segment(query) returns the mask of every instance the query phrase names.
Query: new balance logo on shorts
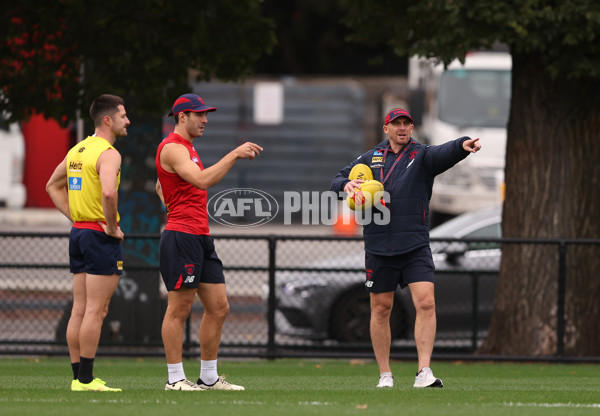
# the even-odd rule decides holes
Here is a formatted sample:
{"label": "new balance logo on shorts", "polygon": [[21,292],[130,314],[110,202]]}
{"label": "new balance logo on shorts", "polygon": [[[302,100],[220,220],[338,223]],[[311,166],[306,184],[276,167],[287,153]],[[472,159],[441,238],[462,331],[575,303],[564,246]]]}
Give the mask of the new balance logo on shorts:
{"label": "new balance logo on shorts", "polygon": [[373,270],[371,269],[366,269],[366,277],[367,279],[365,283],[365,286],[370,288],[371,287],[373,286],[373,281],[369,280],[372,278]]}
{"label": "new balance logo on shorts", "polygon": [[186,264],[185,266],[185,270],[188,276],[185,278],[184,283],[193,283],[193,282],[195,278],[194,272],[195,268],[194,264]]}

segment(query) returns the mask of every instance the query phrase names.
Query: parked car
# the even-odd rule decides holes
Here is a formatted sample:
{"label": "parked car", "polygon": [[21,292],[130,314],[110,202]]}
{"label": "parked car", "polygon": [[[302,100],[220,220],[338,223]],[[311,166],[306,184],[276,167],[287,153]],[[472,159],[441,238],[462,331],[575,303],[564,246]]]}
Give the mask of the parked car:
{"label": "parked car", "polygon": [[[438,339],[445,336],[470,338],[474,330],[479,332],[486,331],[490,321],[501,256],[500,246],[497,241],[482,242],[476,240],[501,238],[501,208],[495,208],[463,214],[437,227],[430,232],[432,252],[436,269],[436,307],[438,322]],[[319,271],[284,271],[276,273],[275,291],[276,295],[276,330],[278,334],[317,340],[333,339],[342,342],[369,342],[370,303],[368,294],[365,290],[364,251],[336,254],[324,260],[308,265],[307,269],[315,268]],[[390,323],[394,340],[411,337],[415,313],[408,288],[397,290]]]}

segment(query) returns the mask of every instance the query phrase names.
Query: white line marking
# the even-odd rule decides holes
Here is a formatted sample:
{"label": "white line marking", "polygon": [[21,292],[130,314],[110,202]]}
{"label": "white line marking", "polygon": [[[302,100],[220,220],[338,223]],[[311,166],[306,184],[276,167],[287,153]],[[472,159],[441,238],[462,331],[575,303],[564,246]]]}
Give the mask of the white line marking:
{"label": "white line marking", "polygon": [[509,402],[505,402],[504,405],[508,407],[532,407],[555,408],[600,408],[600,403],[591,403],[587,404],[581,403],[574,403],[570,402],[564,403],[527,403],[515,402],[517,403]]}

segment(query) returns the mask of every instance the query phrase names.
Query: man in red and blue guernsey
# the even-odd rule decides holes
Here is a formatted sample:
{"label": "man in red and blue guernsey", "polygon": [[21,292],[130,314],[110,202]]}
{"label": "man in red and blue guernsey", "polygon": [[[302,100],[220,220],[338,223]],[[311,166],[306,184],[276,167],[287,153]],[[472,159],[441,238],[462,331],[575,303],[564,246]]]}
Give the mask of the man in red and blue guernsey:
{"label": "man in red and blue guernsey", "polygon": [[434,178],[482,147],[477,139],[462,137],[439,146],[430,146],[418,143],[411,137],[415,123],[407,110],[395,108],[386,115],[383,130],[388,139],[362,155],[340,171],[332,181],[331,190],[338,193],[344,190],[349,194],[364,181],[358,179],[351,181],[347,178],[353,166],[360,163],[365,164],[371,168],[374,179],[380,181],[389,195],[389,201],[384,201],[391,217],[388,224],[383,224],[379,221],[372,221],[364,227],[366,281],[364,286],[371,296],[371,320],[370,333],[374,352],[380,371],[378,387],[393,387],[393,377],[389,362],[391,341],[390,318],[396,288],[408,286],[416,311],[414,335],[418,354],[418,370],[413,387],[443,387],[443,381],[433,375],[430,365],[436,330],[434,287],[434,265],[429,240],[429,206]]}
{"label": "man in red and blue guernsey", "polygon": [[[208,112],[216,111],[215,107],[207,106],[202,98],[194,94],[184,94],[174,102],[170,116],[174,117],[176,125],[173,133],[169,134],[158,146],[155,163],[158,175],[156,191],[167,210],[168,220],[160,240],[160,271],[168,293],[168,304],[162,324],[162,336],[167,363],[168,377],[165,390],[203,391],[208,390],[245,390],[242,386],[232,384],[217,375],[217,359],[223,324],[229,309],[222,264],[215,250],[214,242],[209,232],[209,218],[207,210],[207,189],[218,183],[234,165],[238,159],[255,159],[263,149],[254,143],[246,142],[233,150],[212,166],[204,168],[197,152],[193,146],[193,139],[203,136]],[[196,294],[203,304],[204,312],[199,331],[201,351],[201,361],[200,376],[195,384],[186,378],[182,362],[182,347],[185,323],[190,313]]]}

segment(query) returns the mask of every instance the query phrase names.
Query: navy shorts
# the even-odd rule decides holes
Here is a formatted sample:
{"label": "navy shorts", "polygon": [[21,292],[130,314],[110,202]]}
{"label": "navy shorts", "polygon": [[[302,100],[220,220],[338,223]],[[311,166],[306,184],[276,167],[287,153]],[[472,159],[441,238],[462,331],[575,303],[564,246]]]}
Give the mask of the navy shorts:
{"label": "navy shorts", "polygon": [[161,233],[160,244],[160,270],[163,280],[168,291],[176,290],[182,287],[189,288],[198,288],[200,283],[225,283],[222,263],[215,250],[214,241],[210,235],[195,235],[177,231],[165,230]]}
{"label": "navy shorts", "polygon": [[72,227],[70,234],[69,246],[70,266],[71,273],[85,273],[97,275],[122,275],[123,271],[123,262],[121,240],[111,237],[100,231],[88,229],[83,229]]}
{"label": "navy shorts", "polygon": [[434,282],[434,272],[435,268],[430,247],[425,246],[411,252],[394,256],[382,256],[365,253],[366,280],[365,287],[368,292],[381,293],[395,291],[398,285],[402,288],[406,287],[408,284],[418,282]]}

